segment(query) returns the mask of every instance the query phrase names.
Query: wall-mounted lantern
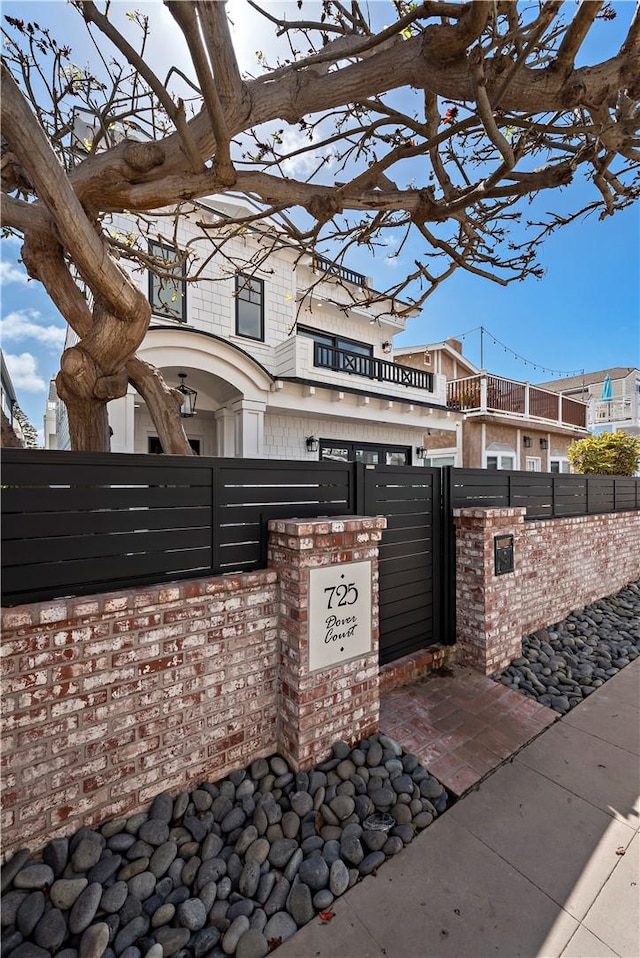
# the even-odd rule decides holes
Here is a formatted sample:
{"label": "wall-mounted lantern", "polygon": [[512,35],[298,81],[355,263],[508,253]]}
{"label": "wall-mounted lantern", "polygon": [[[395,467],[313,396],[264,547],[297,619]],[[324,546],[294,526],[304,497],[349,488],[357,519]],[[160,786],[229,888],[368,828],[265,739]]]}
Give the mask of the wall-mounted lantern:
{"label": "wall-mounted lantern", "polygon": [[178,375],[181,381],[180,385],[177,387],[177,391],[181,393],[183,398],[180,410],[181,417],[186,418],[190,418],[196,414],[196,409],[197,391],[185,385],[184,381],[188,375],[184,373],[179,373]]}
{"label": "wall-mounted lantern", "polygon": [[530,448],[532,445],[532,438],[528,436],[524,436],[523,439],[523,444],[525,448]]}
{"label": "wall-mounted lantern", "polygon": [[391,353],[392,349],[392,343],[388,340],[386,340],[386,341],[382,343],[382,349],[385,354]]}
{"label": "wall-mounted lantern", "polygon": [[494,573],[496,576],[510,573],[514,571],[514,536],[510,534],[494,536]]}
{"label": "wall-mounted lantern", "polygon": [[312,453],[318,451],[319,447],[319,440],[315,436],[311,435],[311,436],[306,437],[306,447],[308,452]]}
{"label": "wall-mounted lantern", "polygon": [[415,450],[416,458],[419,460],[425,460],[428,456],[428,451],[425,447],[417,446]]}
{"label": "wall-mounted lantern", "polygon": [[546,450],[548,449],[549,445],[549,443],[547,438],[541,438],[540,441],[540,445],[541,449]]}

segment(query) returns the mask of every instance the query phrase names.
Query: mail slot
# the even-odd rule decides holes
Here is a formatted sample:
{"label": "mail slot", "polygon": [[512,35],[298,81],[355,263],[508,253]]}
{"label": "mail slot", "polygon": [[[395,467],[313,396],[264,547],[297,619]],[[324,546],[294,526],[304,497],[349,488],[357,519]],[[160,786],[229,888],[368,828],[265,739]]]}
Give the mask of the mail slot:
{"label": "mail slot", "polygon": [[494,538],[494,564],[496,576],[513,572],[514,570],[514,535],[496,535]]}

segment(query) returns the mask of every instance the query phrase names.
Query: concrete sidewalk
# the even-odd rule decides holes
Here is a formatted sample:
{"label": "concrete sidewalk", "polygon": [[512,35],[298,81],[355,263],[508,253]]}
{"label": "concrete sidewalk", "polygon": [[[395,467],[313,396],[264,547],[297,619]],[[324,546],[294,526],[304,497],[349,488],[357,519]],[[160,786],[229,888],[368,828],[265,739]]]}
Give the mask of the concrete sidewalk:
{"label": "concrete sidewalk", "polygon": [[640,759],[640,662],[639,658],[507,762],[441,817],[398,855],[335,902],[330,923],[316,918],[277,950],[278,958],[481,958],[488,956],[564,958],[637,958],[640,954],[640,844],[639,829]]}

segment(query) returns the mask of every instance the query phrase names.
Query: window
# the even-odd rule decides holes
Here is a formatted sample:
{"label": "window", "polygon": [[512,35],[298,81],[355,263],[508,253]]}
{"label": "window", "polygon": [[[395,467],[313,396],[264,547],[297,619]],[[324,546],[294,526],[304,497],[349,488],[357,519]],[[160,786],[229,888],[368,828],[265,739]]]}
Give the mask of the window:
{"label": "window", "polygon": [[541,472],[541,461],[540,457],[526,457],[526,471],[537,472]]}
{"label": "window", "polygon": [[264,320],[263,316],[264,288],[263,281],[253,276],[238,274],[236,278],[236,335],[264,342]]}
{"label": "window", "polygon": [[372,362],[373,346],[333,335],[302,327],[298,327],[298,335],[312,339],[316,345],[314,349],[314,365],[349,373],[353,373],[373,378],[373,366]]}
{"label": "window", "polygon": [[570,473],[570,464],[568,459],[561,457],[557,457],[550,460],[550,473],[561,473],[566,474]]}
{"label": "window", "polygon": [[442,468],[448,466],[455,466],[455,454],[449,455],[434,455],[426,458],[425,465]]}
{"label": "window", "polygon": [[[186,322],[186,284],[184,280],[159,277],[150,271],[149,276],[149,299],[152,311],[156,316]],[[174,270],[184,277],[186,270],[185,262],[178,266],[180,259],[175,248],[157,242],[149,241],[149,255],[164,260],[168,271]]]}
{"label": "window", "polygon": [[[158,437],[149,437],[148,442],[148,452],[151,454],[163,454],[163,449],[160,441]],[[196,455],[200,455],[200,439],[188,439],[190,445]]]}
{"label": "window", "polygon": [[359,443],[321,440],[319,456],[320,460],[345,462],[354,461],[374,465],[410,465],[410,449],[406,447],[399,447],[388,445],[379,445],[368,443]]}
{"label": "window", "polygon": [[486,469],[503,470],[514,470],[514,455],[488,455]]}

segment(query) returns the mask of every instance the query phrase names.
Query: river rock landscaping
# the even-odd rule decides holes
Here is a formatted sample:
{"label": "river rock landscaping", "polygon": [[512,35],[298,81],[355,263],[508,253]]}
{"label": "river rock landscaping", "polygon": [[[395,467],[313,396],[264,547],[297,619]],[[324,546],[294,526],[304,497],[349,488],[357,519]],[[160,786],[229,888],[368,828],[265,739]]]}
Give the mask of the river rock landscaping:
{"label": "river rock landscaping", "polygon": [[530,697],[562,714],[567,712],[623,668],[640,655],[640,581],[631,584],[617,594],[600,600],[579,611],[573,612],[562,622],[537,631],[523,639],[522,655],[514,659],[508,668],[494,677],[497,681]]}
{"label": "river rock landscaping", "polygon": [[36,859],[26,849],[16,854],[2,869],[2,955],[6,958],[184,958],[262,958],[319,913],[329,912],[334,900],[397,853],[447,808],[448,796],[443,786],[409,753],[387,736],[376,734],[352,747],[342,741],[334,744],[332,757],[309,772],[294,773],[280,755],[258,760],[215,784],[206,782],[173,798],[166,792],[157,796],[148,811],[107,821],[99,829],[80,829],[73,837],[52,840]]}

